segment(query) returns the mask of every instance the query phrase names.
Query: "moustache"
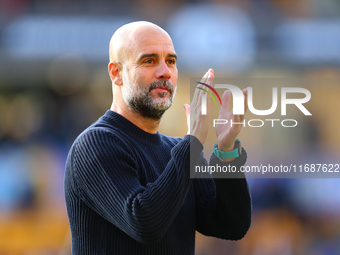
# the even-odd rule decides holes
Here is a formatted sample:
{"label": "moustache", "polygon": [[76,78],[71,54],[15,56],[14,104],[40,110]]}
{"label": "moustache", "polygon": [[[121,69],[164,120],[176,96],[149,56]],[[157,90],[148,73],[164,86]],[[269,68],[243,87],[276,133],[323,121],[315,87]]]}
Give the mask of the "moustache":
{"label": "moustache", "polygon": [[170,81],[166,80],[164,81],[158,81],[152,82],[149,86],[149,92],[153,89],[158,88],[162,88],[166,89],[171,93],[169,94],[173,94],[174,90],[174,86],[172,85]]}

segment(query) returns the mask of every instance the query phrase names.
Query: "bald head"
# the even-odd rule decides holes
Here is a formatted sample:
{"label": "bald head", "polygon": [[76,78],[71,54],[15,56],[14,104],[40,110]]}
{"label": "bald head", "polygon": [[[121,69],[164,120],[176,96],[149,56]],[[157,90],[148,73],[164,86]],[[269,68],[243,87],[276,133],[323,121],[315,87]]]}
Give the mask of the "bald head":
{"label": "bald head", "polygon": [[138,49],[143,46],[142,43],[146,40],[152,40],[156,42],[161,40],[163,41],[167,41],[168,44],[172,45],[172,41],[170,37],[166,31],[160,27],[150,22],[142,21],[135,22],[129,23],[123,26],[116,30],[111,39],[110,42],[109,52],[110,56],[110,62],[117,62],[122,63],[128,60],[132,56],[137,53]]}

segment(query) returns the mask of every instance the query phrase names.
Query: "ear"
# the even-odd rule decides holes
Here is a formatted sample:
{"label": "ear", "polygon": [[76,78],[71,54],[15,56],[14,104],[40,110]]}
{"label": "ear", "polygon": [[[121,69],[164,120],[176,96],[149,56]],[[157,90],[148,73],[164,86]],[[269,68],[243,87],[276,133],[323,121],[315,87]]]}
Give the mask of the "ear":
{"label": "ear", "polygon": [[121,64],[117,62],[110,62],[108,65],[108,72],[111,79],[113,83],[119,86],[121,86],[123,84],[121,76],[120,77]]}

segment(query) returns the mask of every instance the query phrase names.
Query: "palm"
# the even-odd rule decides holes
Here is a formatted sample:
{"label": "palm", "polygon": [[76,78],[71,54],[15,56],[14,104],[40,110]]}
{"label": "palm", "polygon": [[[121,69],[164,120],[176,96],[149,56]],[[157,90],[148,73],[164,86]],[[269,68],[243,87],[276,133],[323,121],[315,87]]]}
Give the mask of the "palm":
{"label": "palm", "polygon": [[[220,119],[227,120],[227,124],[216,124],[216,134],[218,141],[219,147],[228,150],[232,149],[234,145],[234,142],[241,130],[243,126],[243,121],[244,115],[234,115],[232,110],[229,112],[229,104],[231,96],[230,91],[226,91],[223,95],[222,100],[223,101],[218,118]],[[245,96],[245,112],[247,109],[247,90],[244,90],[243,92]]]}
{"label": "palm", "polygon": [[[194,136],[203,144],[205,143],[208,134],[209,124],[208,126],[209,120],[209,113],[210,97],[207,97],[207,115],[201,115],[202,103],[202,96],[206,93],[199,89],[197,89],[194,94],[193,99],[190,106],[186,104],[184,105],[186,112],[187,119],[188,133]],[[211,86],[214,78],[214,71],[210,68],[203,77],[201,82],[205,84],[210,84]],[[203,87],[202,85],[198,85],[199,88]]]}

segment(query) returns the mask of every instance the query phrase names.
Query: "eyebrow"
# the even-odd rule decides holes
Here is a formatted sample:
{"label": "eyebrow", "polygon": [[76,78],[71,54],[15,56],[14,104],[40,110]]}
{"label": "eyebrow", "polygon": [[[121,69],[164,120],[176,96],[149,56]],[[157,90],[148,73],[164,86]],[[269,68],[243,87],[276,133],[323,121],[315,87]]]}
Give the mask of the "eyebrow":
{"label": "eyebrow", "polygon": [[177,55],[175,54],[168,54],[167,57],[171,57],[176,59],[177,61]]}
{"label": "eyebrow", "polygon": [[[159,58],[159,54],[153,53],[149,54],[144,54],[140,57],[139,57],[138,61],[140,61],[145,58],[151,58],[149,57]],[[168,58],[171,57],[176,59],[177,61],[177,55],[175,54],[168,53],[166,57]]]}

